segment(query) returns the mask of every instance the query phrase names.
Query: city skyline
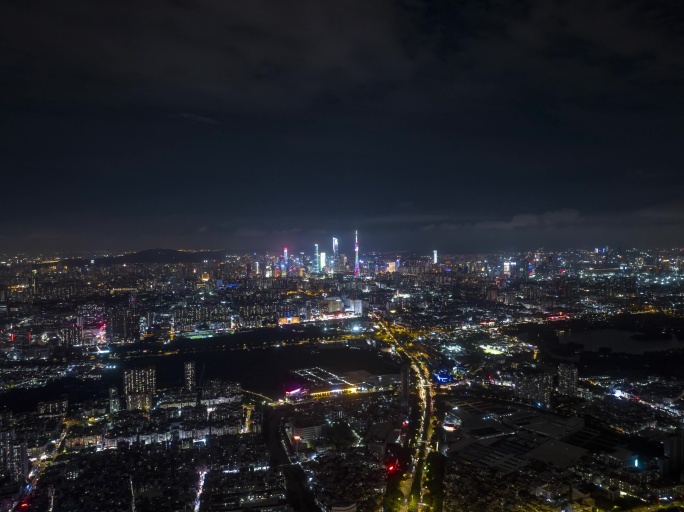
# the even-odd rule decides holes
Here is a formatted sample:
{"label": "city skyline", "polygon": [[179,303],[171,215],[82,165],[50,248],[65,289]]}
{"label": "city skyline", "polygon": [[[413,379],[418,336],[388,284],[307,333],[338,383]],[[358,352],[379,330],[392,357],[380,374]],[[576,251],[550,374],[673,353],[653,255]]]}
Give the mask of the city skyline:
{"label": "city skyline", "polygon": [[7,0],[0,3],[0,458],[0,512],[189,512],[293,512],[672,511],[684,505],[684,188],[681,151],[684,122],[684,5],[664,0],[516,0],[364,0],[107,2]]}
{"label": "city skyline", "polygon": [[[214,248],[189,249],[185,248],[148,248],[139,250],[47,251],[8,252],[0,254],[4,259],[0,263],[10,265],[21,262],[73,261],[80,265],[87,264],[88,258],[95,264],[115,265],[125,262],[125,258],[143,258],[142,263],[163,262],[170,258],[174,262],[191,263],[197,259],[191,257],[186,262],[181,255],[203,255],[211,261],[221,261],[225,258],[238,258],[243,257],[268,258],[283,264],[287,261],[299,262],[302,256],[318,264],[319,268],[316,272],[322,272],[321,262],[345,261],[351,265],[352,273],[356,265],[356,252],[353,246],[349,251],[324,251],[322,244],[315,243],[310,247],[294,246],[294,251],[284,247],[279,250],[274,247],[256,250],[232,251],[226,249]],[[421,251],[413,251],[405,249],[386,249],[373,247],[359,251],[359,262],[368,263],[369,259],[387,259],[394,255],[398,258],[422,259],[436,264],[443,259],[476,255],[493,255],[497,257],[507,257],[538,253],[561,254],[572,252],[603,253],[620,254],[637,251],[657,253],[679,253],[684,251],[682,247],[617,246],[601,245],[595,247],[588,244],[575,246],[555,247],[534,245],[520,249],[500,247],[492,250],[446,251],[425,248]],[[333,267],[328,267],[329,274],[336,271]]]}
{"label": "city skyline", "polygon": [[342,233],[309,247],[281,246],[267,254],[152,250],[135,254],[67,259],[50,257],[0,259],[0,461],[11,510],[49,511],[100,510],[250,510],[330,512],[410,512],[460,509],[478,512],[503,501],[520,510],[661,510],[684,501],[684,292],[684,248],[642,250],[611,247],[454,255],[433,247],[417,255],[388,252],[364,255],[368,236],[359,230],[352,256],[351,237]]}

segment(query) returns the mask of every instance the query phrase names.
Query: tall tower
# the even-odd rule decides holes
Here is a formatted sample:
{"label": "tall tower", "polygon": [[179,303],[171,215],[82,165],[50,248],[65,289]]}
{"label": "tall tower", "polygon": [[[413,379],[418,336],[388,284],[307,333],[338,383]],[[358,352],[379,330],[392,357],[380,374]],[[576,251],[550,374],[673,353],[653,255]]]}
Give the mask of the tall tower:
{"label": "tall tower", "polygon": [[338,239],[334,237],[333,237],[332,241],[333,251],[333,264],[332,262],[333,271],[337,272],[339,269],[339,260]]}
{"label": "tall tower", "polygon": [[354,276],[355,278],[359,277],[359,252],[358,235],[358,231],[356,231],[355,234],[355,247],[354,249],[355,253],[355,257]]}
{"label": "tall tower", "polygon": [[313,272],[315,273],[319,273],[320,271],[320,263],[319,248],[318,244],[315,244],[315,248],[313,266]]}
{"label": "tall tower", "polygon": [[438,261],[438,255],[437,250],[433,250],[433,264],[437,265]]}

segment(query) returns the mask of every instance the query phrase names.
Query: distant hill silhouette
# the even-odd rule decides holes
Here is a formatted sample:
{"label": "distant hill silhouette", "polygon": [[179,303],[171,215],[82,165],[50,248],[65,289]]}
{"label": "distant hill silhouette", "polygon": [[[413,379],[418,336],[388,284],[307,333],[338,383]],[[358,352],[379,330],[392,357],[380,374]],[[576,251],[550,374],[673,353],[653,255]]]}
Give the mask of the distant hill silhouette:
{"label": "distant hill silhouette", "polygon": [[[149,249],[141,251],[118,256],[99,258],[95,259],[94,266],[108,266],[122,264],[185,263],[201,263],[205,261],[219,260],[223,261],[226,255],[225,251],[202,251],[194,252],[169,249]],[[83,258],[63,260],[59,263],[68,266],[82,266],[91,265],[91,260]]]}
{"label": "distant hill silhouette", "polygon": [[225,260],[225,251],[207,251],[195,252],[181,251],[169,249],[149,249],[121,256],[96,259],[96,265],[126,264],[145,263],[200,263],[206,260]]}

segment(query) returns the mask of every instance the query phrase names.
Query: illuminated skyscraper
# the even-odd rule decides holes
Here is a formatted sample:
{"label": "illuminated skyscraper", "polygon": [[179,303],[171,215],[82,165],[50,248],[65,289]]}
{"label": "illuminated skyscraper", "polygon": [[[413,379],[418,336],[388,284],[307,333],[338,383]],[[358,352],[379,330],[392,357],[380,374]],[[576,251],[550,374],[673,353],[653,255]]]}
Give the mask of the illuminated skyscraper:
{"label": "illuminated skyscraper", "polygon": [[313,265],[313,273],[320,273],[320,263],[319,248],[318,244],[315,244],[314,258]]}
{"label": "illuminated skyscraper", "polygon": [[320,255],[320,270],[321,272],[325,272],[326,264],[327,266],[326,258],[326,254],[325,252],[321,252]]}
{"label": "illuminated skyscraper", "polygon": [[289,267],[288,256],[288,251],[287,247],[283,247],[283,255],[281,256],[281,260],[279,264],[282,276],[286,276]]}
{"label": "illuminated skyscraper", "polygon": [[150,393],[154,394],[156,391],[156,371],[154,367],[150,367],[129,369],[124,371],[124,390],[125,394],[140,393]]}
{"label": "illuminated skyscraper", "polygon": [[332,263],[333,271],[337,272],[339,269],[339,259],[338,240],[337,238],[333,237],[332,241],[333,245],[333,261]]}
{"label": "illuminated skyscraper", "polygon": [[437,265],[436,264],[438,263],[438,255],[437,250],[433,250],[433,264]]}
{"label": "illuminated skyscraper", "polygon": [[146,410],[151,408],[156,390],[156,371],[154,367],[147,367],[145,368],[135,368],[124,371],[124,390],[127,400],[127,406],[129,410],[145,409]]}
{"label": "illuminated skyscraper", "polygon": [[4,473],[13,480],[22,480],[28,476],[30,463],[28,454],[27,443],[17,439],[14,430],[0,433],[0,461],[3,467]]}
{"label": "illuminated skyscraper", "polygon": [[358,231],[356,231],[355,234],[355,247],[354,249],[355,253],[355,257],[354,276],[355,278],[359,277],[359,252],[358,235]]}
{"label": "illuminated skyscraper", "polygon": [[109,390],[109,410],[110,414],[117,414],[120,410],[120,400],[118,394],[118,389],[115,387],[111,387]]}

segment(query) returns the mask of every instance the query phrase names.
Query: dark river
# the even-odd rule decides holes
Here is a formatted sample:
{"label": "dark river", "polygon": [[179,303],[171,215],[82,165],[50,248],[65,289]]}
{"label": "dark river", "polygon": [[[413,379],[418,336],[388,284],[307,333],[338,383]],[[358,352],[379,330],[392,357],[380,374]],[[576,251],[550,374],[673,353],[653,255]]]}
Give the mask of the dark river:
{"label": "dark river", "polygon": [[636,333],[624,330],[614,329],[597,329],[595,330],[578,330],[562,331],[558,333],[560,343],[567,343],[572,342],[584,345],[584,350],[596,352],[601,348],[609,348],[614,352],[619,352],[638,355],[650,352],[666,351],[672,348],[684,348],[684,342],[679,342],[674,336],[669,340],[648,340],[634,339],[633,337]]}
{"label": "dark river", "polygon": [[157,371],[157,388],[182,386],[183,380],[183,362],[196,361],[196,379],[220,378],[240,382],[245,389],[264,394],[272,398],[281,398],[286,390],[300,383],[290,372],[295,369],[317,366],[321,366],[340,373],[355,370],[365,370],[375,374],[399,373],[399,366],[374,350],[361,350],[336,344],[321,347],[309,345],[247,350],[222,350],[207,352],[183,353],[167,356],[142,357],[110,362],[117,365],[117,369],[105,370],[101,380],[82,381],[71,378],[55,381],[44,388],[11,390],[0,395],[0,407],[5,406],[18,412],[34,410],[38,402],[56,399],[66,393],[73,402],[105,397],[110,386],[115,386],[122,392],[122,369],[141,366],[154,365]]}

